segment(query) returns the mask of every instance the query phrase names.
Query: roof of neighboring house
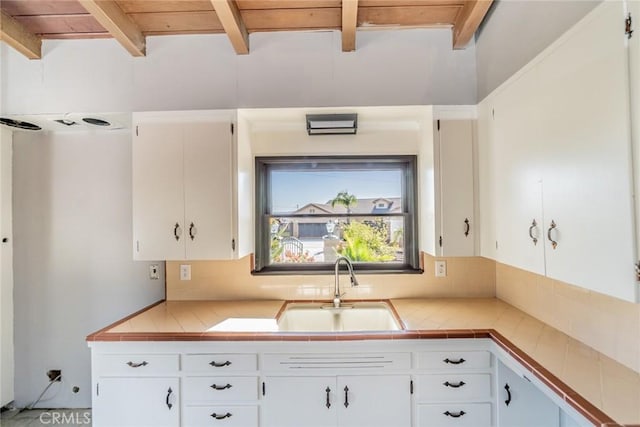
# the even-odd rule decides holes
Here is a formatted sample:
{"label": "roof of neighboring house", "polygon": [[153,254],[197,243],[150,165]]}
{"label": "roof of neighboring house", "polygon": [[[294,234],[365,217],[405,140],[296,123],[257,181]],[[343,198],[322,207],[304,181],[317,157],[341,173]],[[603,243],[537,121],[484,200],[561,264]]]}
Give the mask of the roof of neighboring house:
{"label": "roof of neighboring house", "polygon": [[[402,211],[401,198],[397,197],[379,198],[367,198],[357,199],[357,203],[350,207],[351,214],[377,214],[398,213]],[[310,203],[301,207],[294,211],[290,212],[290,214],[303,214],[308,212],[311,207],[322,211],[317,213],[328,214],[347,214],[347,209],[342,205],[337,204],[332,207],[330,201],[326,203]],[[380,208],[376,206],[383,201],[387,206],[387,208]]]}

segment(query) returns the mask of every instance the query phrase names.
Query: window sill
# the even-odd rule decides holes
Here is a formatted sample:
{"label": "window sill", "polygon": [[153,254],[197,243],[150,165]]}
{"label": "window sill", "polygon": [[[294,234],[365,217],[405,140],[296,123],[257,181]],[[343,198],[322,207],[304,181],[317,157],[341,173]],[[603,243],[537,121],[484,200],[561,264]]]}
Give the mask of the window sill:
{"label": "window sill", "polygon": [[[265,267],[259,270],[252,270],[251,274],[255,276],[271,276],[280,275],[284,276],[297,275],[321,275],[334,274],[334,265],[324,265],[322,266],[306,266],[297,268],[294,266],[273,266]],[[354,264],[354,272],[359,275],[380,274],[423,274],[424,270],[420,268],[414,268],[410,266],[399,266],[396,268],[369,266],[366,268],[359,267]],[[341,268],[341,272],[346,271]]]}

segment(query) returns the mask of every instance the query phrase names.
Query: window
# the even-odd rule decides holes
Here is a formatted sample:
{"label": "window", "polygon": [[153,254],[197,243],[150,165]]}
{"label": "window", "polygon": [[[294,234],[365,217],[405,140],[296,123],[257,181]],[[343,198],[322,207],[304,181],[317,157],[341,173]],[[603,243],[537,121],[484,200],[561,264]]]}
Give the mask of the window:
{"label": "window", "polygon": [[389,272],[420,271],[417,241],[417,225],[416,156],[335,156],[331,157],[256,157],[256,263],[254,273],[324,272],[331,271],[337,257],[344,256],[350,259],[358,271],[385,271]]}

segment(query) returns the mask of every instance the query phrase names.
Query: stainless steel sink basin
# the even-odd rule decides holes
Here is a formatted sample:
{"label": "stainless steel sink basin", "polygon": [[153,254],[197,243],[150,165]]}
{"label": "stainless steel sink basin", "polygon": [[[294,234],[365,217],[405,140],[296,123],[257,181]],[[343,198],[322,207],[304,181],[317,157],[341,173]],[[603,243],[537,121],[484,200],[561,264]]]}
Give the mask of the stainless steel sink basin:
{"label": "stainless steel sink basin", "polygon": [[285,310],[278,320],[278,329],[281,331],[314,332],[361,331],[386,331],[402,329],[388,304],[384,302],[367,302],[343,303],[340,308],[334,308],[332,304],[320,303],[301,303],[288,303]]}

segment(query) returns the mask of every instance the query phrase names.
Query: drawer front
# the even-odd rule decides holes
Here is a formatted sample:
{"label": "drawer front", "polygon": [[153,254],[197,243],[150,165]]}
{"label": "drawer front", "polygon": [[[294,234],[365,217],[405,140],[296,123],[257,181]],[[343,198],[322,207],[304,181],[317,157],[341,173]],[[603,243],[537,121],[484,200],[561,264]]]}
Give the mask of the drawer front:
{"label": "drawer front", "polygon": [[310,353],[306,354],[264,354],[262,369],[272,371],[294,371],[298,372],[305,369],[313,370],[315,372],[348,371],[352,370],[360,372],[367,369],[374,370],[378,372],[390,370],[407,369],[411,369],[411,353]]}
{"label": "drawer front", "polygon": [[228,427],[258,427],[258,407],[256,406],[214,405],[216,406],[187,406],[184,411],[183,422],[184,427],[209,427],[213,426]]}
{"label": "drawer front", "polygon": [[491,367],[491,354],[487,351],[436,351],[432,352],[422,352],[417,354],[417,365],[418,369],[433,370],[456,370],[479,369],[486,369]]}
{"label": "drawer front", "polygon": [[166,355],[150,354],[99,354],[94,358],[98,375],[125,375],[129,376],[154,374],[176,373],[179,369],[179,356],[176,354]]}
{"label": "drawer front", "polygon": [[188,354],[183,356],[183,370],[187,372],[211,372],[220,373],[238,371],[252,371],[257,369],[257,354],[230,354],[220,353],[218,354]]}
{"label": "drawer front", "polygon": [[183,395],[186,403],[204,403],[238,401],[244,401],[257,400],[258,396],[258,377],[243,377],[221,376],[213,377],[185,377],[184,383]]}
{"label": "drawer front", "polygon": [[435,426],[442,427],[492,427],[491,403],[464,404],[452,403],[450,404],[426,405],[417,405],[417,427],[431,427]]}
{"label": "drawer front", "polygon": [[416,396],[419,401],[458,401],[481,400],[491,400],[491,374],[460,374],[452,373],[440,375],[421,375],[417,377],[415,387]]}

